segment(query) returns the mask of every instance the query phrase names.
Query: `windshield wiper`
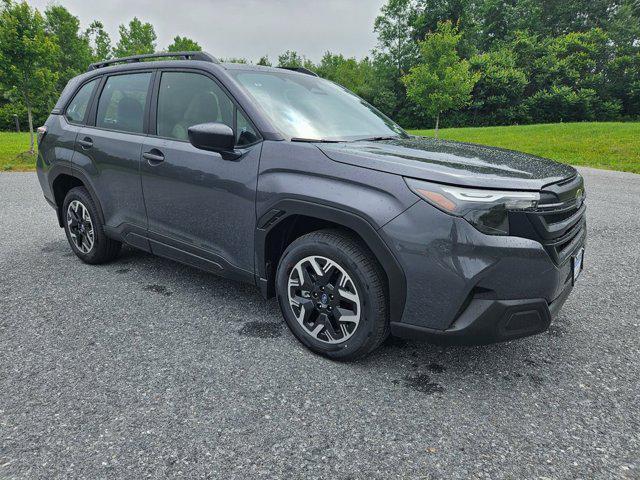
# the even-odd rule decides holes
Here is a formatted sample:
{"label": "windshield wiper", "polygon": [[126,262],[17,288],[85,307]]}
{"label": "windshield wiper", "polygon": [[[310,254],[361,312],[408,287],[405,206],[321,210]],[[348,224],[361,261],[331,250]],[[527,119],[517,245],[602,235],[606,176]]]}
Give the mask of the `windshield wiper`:
{"label": "windshield wiper", "polygon": [[398,136],[373,136],[375,137],[370,137],[360,138],[353,141],[377,141],[390,140],[394,140],[402,137]]}
{"label": "windshield wiper", "polygon": [[318,139],[302,138],[298,137],[295,137],[291,138],[292,143],[293,142],[297,142],[316,143],[340,143],[340,141],[338,140]]}

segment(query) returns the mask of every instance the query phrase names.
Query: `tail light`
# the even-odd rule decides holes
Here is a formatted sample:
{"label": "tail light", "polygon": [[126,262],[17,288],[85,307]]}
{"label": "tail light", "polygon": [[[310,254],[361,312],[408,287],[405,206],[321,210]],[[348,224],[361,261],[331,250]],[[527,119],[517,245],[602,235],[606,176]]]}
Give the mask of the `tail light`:
{"label": "tail light", "polygon": [[47,127],[45,126],[41,126],[37,128],[37,143],[40,144],[42,140],[45,136],[47,132]]}

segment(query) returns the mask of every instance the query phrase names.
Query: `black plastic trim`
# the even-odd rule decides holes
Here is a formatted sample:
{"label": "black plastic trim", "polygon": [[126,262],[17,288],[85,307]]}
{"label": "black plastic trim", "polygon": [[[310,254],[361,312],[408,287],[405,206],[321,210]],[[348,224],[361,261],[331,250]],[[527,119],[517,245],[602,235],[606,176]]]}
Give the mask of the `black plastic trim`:
{"label": "black plastic trim", "polygon": [[[257,227],[255,237],[256,267],[256,276],[255,281],[265,296],[270,297],[274,293],[268,291],[268,275],[266,265],[266,240],[270,231],[288,217],[295,215],[311,217],[341,225],[354,231],[362,238],[381,264],[387,276],[389,285],[390,315],[391,322],[398,321],[402,318],[406,297],[406,279],[400,264],[384,241],[373,226],[366,220],[356,214],[325,205],[296,199],[284,199],[271,206],[258,220],[257,225],[263,228]],[[275,210],[284,212],[278,215],[276,221],[272,221]]]}
{"label": "black plastic trim", "polygon": [[[76,178],[82,182],[92,198],[97,209],[100,220],[103,225],[105,224],[104,215],[98,197],[87,176],[83,171],[75,167],[68,165],[63,165],[57,163],[53,164],[48,173],[48,181],[50,190],[55,197],[53,185],[56,179],[61,175],[67,175]],[[63,227],[61,212],[62,205],[56,205],[56,210],[60,227]]]}
{"label": "black plastic trim", "polygon": [[198,51],[183,51],[181,52],[162,52],[147,54],[143,54],[106,60],[100,62],[96,62],[89,65],[88,70],[89,71],[116,64],[129,63],[136,63],[141,61],[141,60],[153,58],[172,58],[179,57],[183,60],[192,60],[209,62],[217,64],[221,62],[215,57],[206,52]]}
{"label": "black plastic trim", "polygon": [[[549,304],[543,299],[492,300],[488,299],[474,299],[456,320],[448,330],[438,330],[401,322],[391,322],[391,335],[414,340],[425,340],[438,344],[461,345],[481,345],[506,341],[533,335],[546,331],[562,307],[573,287],[569,284],[557,298]],[[525,323],[518,328],[517,321]]]}

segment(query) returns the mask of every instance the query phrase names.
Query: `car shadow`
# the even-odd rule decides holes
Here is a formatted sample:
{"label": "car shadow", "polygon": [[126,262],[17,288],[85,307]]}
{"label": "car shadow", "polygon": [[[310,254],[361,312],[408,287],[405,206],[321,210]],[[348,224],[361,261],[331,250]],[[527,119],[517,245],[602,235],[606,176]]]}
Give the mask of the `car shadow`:
{"label": "car shadow", "polygon": [[[448,379],[498,377],[504,380],[507,388],[514,382],[526,382],[533,386],[539,386],[554,381],[549,375],[549,366],[563,355],[563,343],[557,339],[564,336],[569,324],[568,319],[561,315],[549,331],[538,336],[502,343],[480,346],[448,346],[390,337],[377,349],[365,358],[345,364],[344,368],[352,370],[387,372],[395,377],[394,382],[411,389],[428,394],[442,393],[447,387]],[[109,273],[126,276],[134,276],[130,279],[139,284],[141,294],[156,295],[160,298],[177,294],[188,296],[190,300],[202,304],[212,301],[212,292],[215,292],[217,302],[223,301],[233,309],[235,304],[246,313],[246,317],[232,320],[238,323],[237,334],[250,337],[263,338],[267,342],[280,336],[289,337],[293,348],[298,344],[285,326],[276,299],[264,299],[256,286],[228,279],[167,259],[124,246],[118,258],[105,266]],[[62,240],[47,245],[44,251],[65,257],[66,241]],[[318,361],[336,363],[316,356]],[[74,257],[72,261],[81,262]],[[270,320],[262,321],[266,317]]]}

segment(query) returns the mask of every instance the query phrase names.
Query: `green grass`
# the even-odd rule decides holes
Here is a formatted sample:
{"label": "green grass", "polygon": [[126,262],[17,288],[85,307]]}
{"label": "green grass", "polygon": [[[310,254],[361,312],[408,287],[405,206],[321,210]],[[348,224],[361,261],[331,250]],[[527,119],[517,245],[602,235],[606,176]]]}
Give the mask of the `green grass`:
{"label": "green grass", "polygon": [[[568,164],[640,173],[640,122],[628,123],[605,122],[601,123],[570,123],[499,127],[459,128],[444,129],[440,131],[441,138],[495,146],[517,150],[553,159]],[[29,133],[20,133],[0,132],[0,171],[26,171],[35,169],[35,156],[27,153],[29,146]],[[434,130],[412,130],[413,134],[431,136]]]}
{"label": "green grass", "polygon": [[[440,138],[481,144],[517,150],[569,164],[640,173],[640,122],[627,123],[615,122],[604,122],[600,123],[569,123],[498,127],[460,128],[440,129]],[[433,130],[414,130],[410,132],[417,135],[433,136]]]}
{"label": "green grass", "polygon": [[0,171],[29,171],[35,169],[36,155],[31,155],[28,153],[29,147],[29,133],[0,132]]}

